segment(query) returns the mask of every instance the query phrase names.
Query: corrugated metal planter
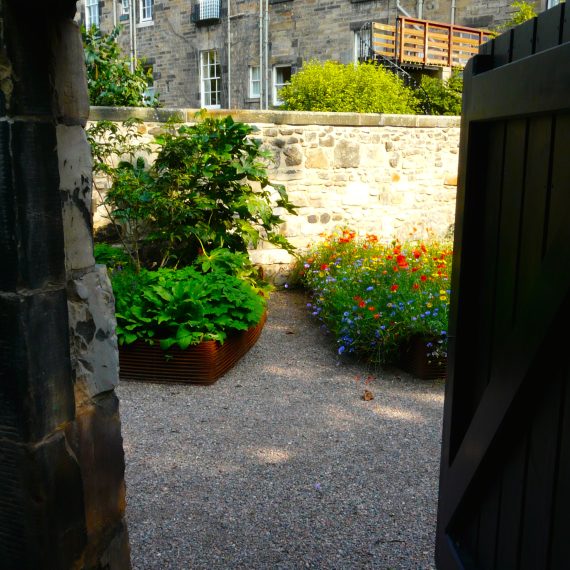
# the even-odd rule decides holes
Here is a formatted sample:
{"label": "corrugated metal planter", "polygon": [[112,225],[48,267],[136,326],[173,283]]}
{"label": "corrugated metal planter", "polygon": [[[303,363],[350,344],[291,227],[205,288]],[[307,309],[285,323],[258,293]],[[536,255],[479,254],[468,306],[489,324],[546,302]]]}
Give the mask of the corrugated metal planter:
{"label": "corrugated metal planter", "polygon": [[212,384],[234,366],[249,350],[255,343],[259,337],[266,320],[265,312],[258,325],[245,331],[240,331],[228,336],[223,345],[216,341],[205,341],[197,345],[190,346],[185,350],[175,347],[165,351],[160,348],[158,342],[153,345],[140,341],[119,347],[120,367],[120,379],[125,380],[203,384]]}
{"label": "corrugated metal planter", "polygon": [[426,350],[426,344],[430,340],[420,337],[413,337],[402,349],[398,365],[401,369],[409,373],[418,378],[426,380],[445,379],[447,376],[447,358],[429,361]]}

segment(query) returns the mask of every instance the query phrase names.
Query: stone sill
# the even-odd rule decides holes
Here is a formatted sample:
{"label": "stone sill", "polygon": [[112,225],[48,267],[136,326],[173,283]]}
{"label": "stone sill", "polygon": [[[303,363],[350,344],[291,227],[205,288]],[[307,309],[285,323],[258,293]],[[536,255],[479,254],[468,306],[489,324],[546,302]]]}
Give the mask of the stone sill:
{"label": "stone sill", "polygon": [[[402,115],[381,114],[309,112],[266,110],[243,110],[211,109],[206,112],[211,116],[222,117],[231,115],[235,120],[250,124],[260,123],[265,124],[341,126],[368,126],[433,128],[460,128],[460,117],[450,116]],[[121,122],[129,118],[138,118],[146,122],[165,122],[174,117],[183,122],[193,122],[195,113],[200,109],[168,108],[92,107],[91,106],[89,120],[94,121],[105,120]]]}

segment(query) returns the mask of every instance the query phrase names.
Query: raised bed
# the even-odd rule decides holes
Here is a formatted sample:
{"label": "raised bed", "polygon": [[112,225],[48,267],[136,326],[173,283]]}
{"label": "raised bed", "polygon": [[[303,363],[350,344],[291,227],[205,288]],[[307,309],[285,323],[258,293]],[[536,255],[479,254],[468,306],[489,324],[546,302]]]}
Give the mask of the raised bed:
{"label": "raised bed", "polygon": [[266,313],[261,320],[255,327],[229,335],[223,345],[216,341],[205,341],[197,345],[191,346],[184,350],[174,347],[166,351],[162,350],[158,343],[152,345],[141,341],[136,341],[129,345],[119,347],[120,371],[120,379],[157,382],[203,384],[212,384],[229,370],[245,355],[258,339],[266,320]]}

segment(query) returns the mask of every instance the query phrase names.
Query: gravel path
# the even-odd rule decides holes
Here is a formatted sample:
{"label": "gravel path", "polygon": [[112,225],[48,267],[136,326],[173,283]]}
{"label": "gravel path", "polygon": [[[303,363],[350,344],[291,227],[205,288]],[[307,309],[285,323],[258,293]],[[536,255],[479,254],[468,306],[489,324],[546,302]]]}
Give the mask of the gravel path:
{"label": "gravel path", "polygon": [[127,510],[133,565],[136,570],[198,569],[343,569],[366,568],[391,569],[432,569],[443,392],[443,384],[416,380],[396,370],[382,374],[366,386],[376,397],[369,402],[361,399],[365,386],[354,378],[369,375],[364,365],[337,363],[333,346],[306,314],[304,295],[298,292],[277,292],[271,297],[268,321],[257,345],[224,377],[210,387],[122,382],[119,391],[127,467]]}

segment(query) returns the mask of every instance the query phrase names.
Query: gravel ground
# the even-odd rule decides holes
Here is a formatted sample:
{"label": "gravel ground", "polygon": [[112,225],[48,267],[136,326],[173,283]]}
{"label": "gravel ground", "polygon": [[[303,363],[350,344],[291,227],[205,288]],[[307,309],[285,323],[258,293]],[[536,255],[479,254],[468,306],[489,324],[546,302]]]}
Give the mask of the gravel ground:
{"label": "gravel ground", "polygon": [[[363,364],[337,363],[333,345],[307,316],[304,296],[298,292],[277,292],[271,297],[268,322],[256,346],[225,376],[209,387],[123,382],[119,389],[127,470],[127,513],[134,569],[140,570],[161,569],[293,569],[302,568],[335,569],[371,568],[386,569],[433,569],[433,556],[443,396],[443,384],[417,380],[396,370],[379,374],[367,387],[355,378],[366,378],[369,372]],[[365,387],[375,395],[371,402],[361,399]]]}

